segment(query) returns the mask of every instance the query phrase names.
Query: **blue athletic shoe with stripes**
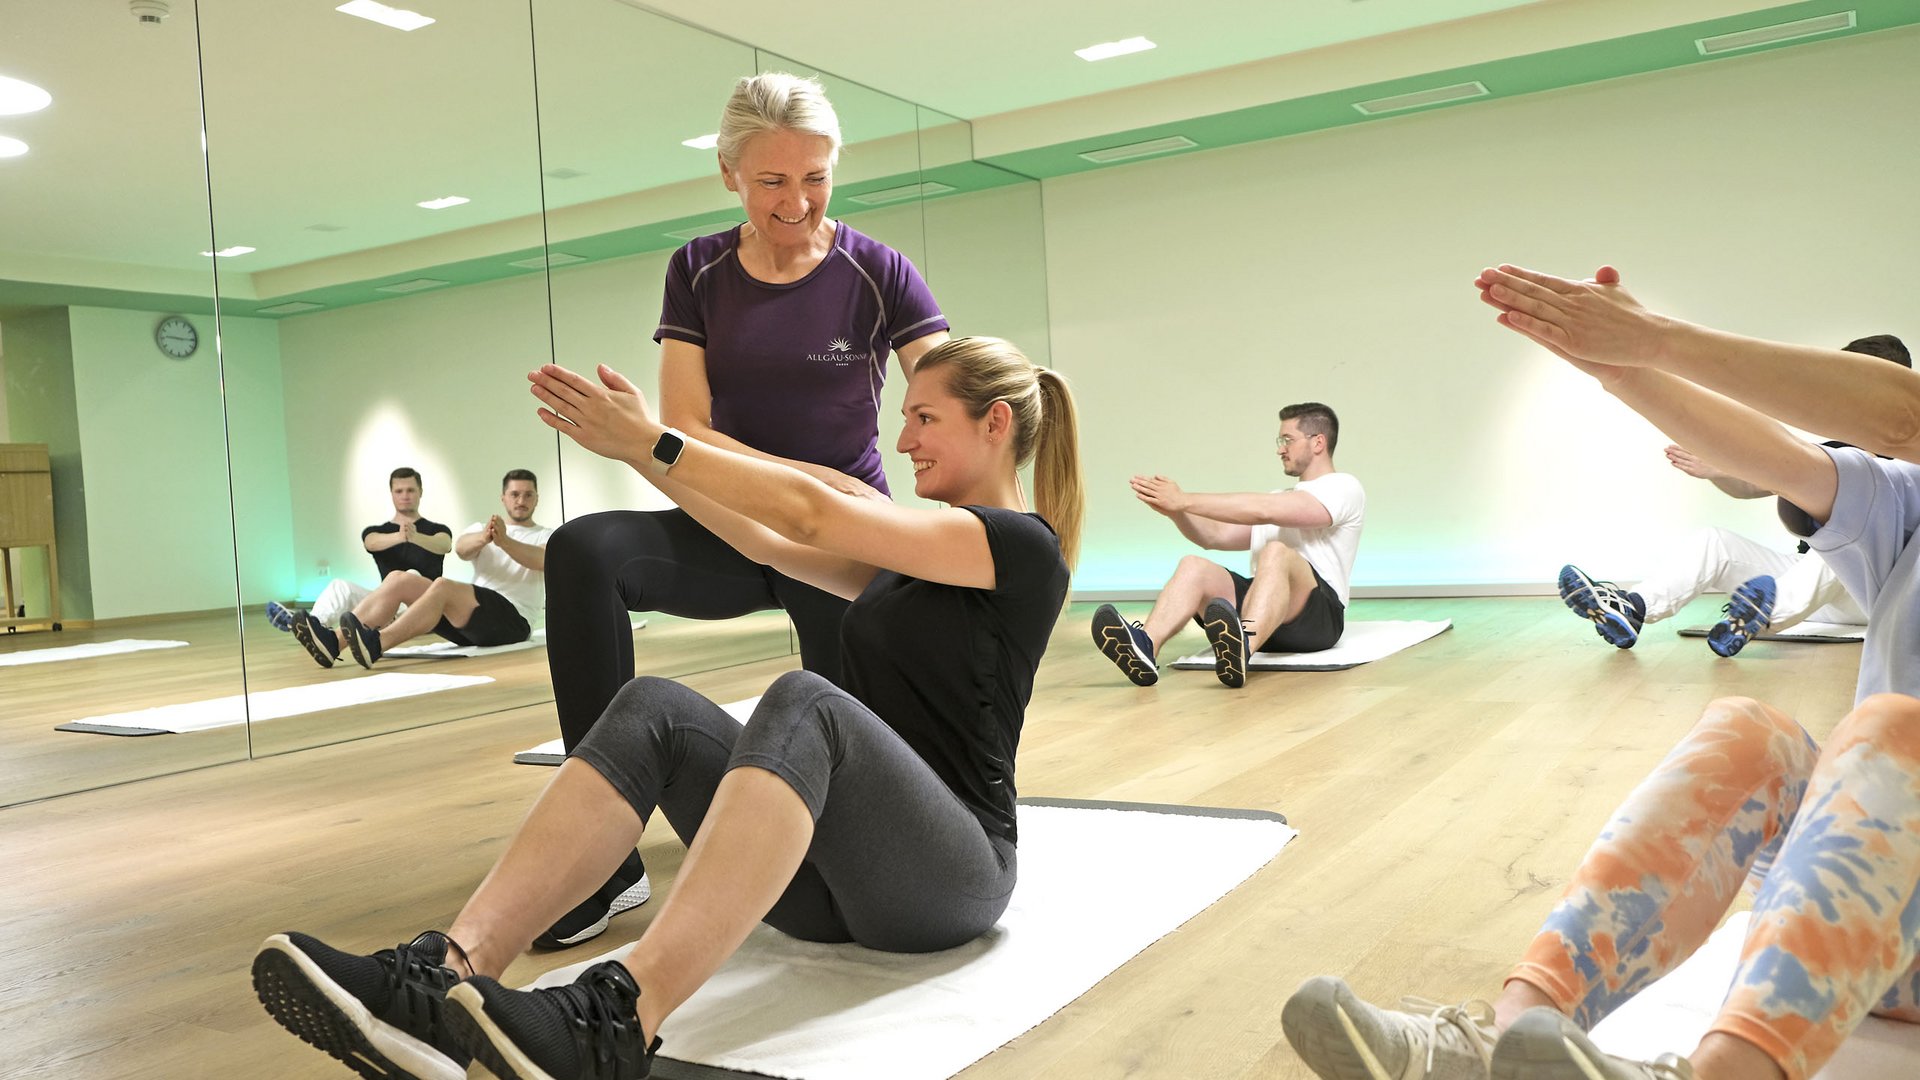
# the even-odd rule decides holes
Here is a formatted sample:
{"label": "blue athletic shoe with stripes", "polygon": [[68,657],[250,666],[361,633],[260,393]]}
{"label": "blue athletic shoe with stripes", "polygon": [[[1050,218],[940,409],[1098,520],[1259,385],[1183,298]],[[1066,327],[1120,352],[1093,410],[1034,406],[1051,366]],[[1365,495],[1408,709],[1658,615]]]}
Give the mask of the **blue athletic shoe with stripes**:
{"label": "blue athletic shoe with stripes", "polygon": [[1597,632],[1603,639],[1621,649],[1633,648],[1644,622],[1643,608],[1633,602],[1632,594],[1610,582],[1596,581],[1570,563],[1561,569],[1558,580],[1559,595],[1568,608],[1594,624]]}
{"label": "blue athletic shoe with stripes", "polygon": [[270,624],[273,628],[282,632],[292,632],[294,624],[301,614],[293,609],[279,603],[270,601],[265,606],[265,611]]}
{"label": "blue athletic shoe with stripes", "polygon": [[1768,629],[1777,593],[1776,579],[1769,575],[1760,575],[1738,586],[1731,595],[1729,603],[1722,608],[1725,618],[1709,630],[1708,639],[1709,648],[1720,657],[1732,657],[1757,635]]}

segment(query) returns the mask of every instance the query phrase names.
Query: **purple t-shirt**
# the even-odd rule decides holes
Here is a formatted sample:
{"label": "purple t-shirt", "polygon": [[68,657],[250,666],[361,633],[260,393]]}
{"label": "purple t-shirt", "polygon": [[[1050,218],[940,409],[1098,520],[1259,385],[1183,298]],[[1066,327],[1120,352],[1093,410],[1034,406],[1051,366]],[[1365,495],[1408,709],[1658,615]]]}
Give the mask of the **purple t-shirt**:
{"label": "purple t-shirt", "polygon": [[887,492],[878,446],[879,401],[891,350],[949,326],[921,275],[905,256],[837,221],[832,250],[812,272],[795,283],[773,284],[750,277],[737,258],[739,228],[696,239],[677,251],[668,265],[661,320],[653,340],[671,338],[704,347],[714,429],[765,453],[832,467]]}

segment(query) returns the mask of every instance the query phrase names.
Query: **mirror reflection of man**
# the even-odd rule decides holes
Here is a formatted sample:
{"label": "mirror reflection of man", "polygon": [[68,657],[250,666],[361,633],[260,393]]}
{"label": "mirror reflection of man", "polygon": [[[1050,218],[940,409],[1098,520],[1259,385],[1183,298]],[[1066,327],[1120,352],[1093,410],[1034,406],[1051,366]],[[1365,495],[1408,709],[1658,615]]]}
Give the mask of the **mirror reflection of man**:
{"label": "mirror reflection of man", "polygon": [[503,476],[500,503],[505,513],[471,525],[452,547],[458,556],[474,565],[473,584],[442,577],[431,581],[409,571],[390,572],[376,589],[341,618],[337,633],[310,617],[294,624],[294,635],[322,667],[330,667],[345,648],[362,667],[371,667],[389,649],[428,631],[461,646],[496,646],[526,641],[543,612],[545,547],[552,530],[533,521],[538,502],[537,480],[532,472],[517,468]]}
{"label": "mirror reflection of man", "polygon": [[[424,487],[420,473],[411,467],[399,467],[389,475],[389,491],[394,513],[389,520],[368,526],[361,531],[362,546],[372,557],[381,581],[393,572],[412,572],[431,581],[442,576],[444,556],[453,549],[453,532],[448,526],[422,517],[419,507]],[[344,579],[332,579],[315,602],[309,614],[327,628],[337,627],[341,617],[374,592],[369,587]],[[291,631],[303,613],[274,601],[265,605],[270,624],[281,631]]]}

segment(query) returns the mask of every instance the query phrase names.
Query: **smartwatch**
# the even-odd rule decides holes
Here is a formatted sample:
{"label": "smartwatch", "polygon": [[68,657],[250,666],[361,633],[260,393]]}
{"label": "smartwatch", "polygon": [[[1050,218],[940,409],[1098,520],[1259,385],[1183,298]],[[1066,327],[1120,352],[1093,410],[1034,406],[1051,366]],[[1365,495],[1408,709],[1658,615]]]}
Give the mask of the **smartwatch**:
{"label": "smartwatch", "polygon": [[664,429],[652,448],[651,455],[655,462],[659,464],[661,473],[666,473],[676,464],[684,450],[687,438],[680,432],[670,427]]}

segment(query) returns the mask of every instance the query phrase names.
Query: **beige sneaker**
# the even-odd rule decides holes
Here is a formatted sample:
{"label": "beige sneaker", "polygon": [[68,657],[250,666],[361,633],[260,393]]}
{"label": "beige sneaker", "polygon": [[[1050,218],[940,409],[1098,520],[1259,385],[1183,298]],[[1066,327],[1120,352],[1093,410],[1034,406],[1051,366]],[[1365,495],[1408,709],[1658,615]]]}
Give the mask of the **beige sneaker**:
{"label": "beige sneaker", "polygon": [[1490,1056],[1499,1034],[1494,1029],[1492,1007],[1480,1000],[1451,1006],[1410,997],[1403,999],[1404,1011],[1379,1009],[1358,999],[1341,979],[1323,976],[1307,980],[1282,1009],[1283,1033],[1304,1062],[1325,1080],[1488,1080]]}
{"label": "beige sneaker", "polygon": [[1566,1016],[1546,1006],[1527,1010],[1498,1040],[1491,1061],[1492,1080],[1694,1080],[1694,1073],[1687,1059],[1668,1053],[1651,1062],[1633,1062],[1607,1055],[1595,1047],[1585,1032]]}

